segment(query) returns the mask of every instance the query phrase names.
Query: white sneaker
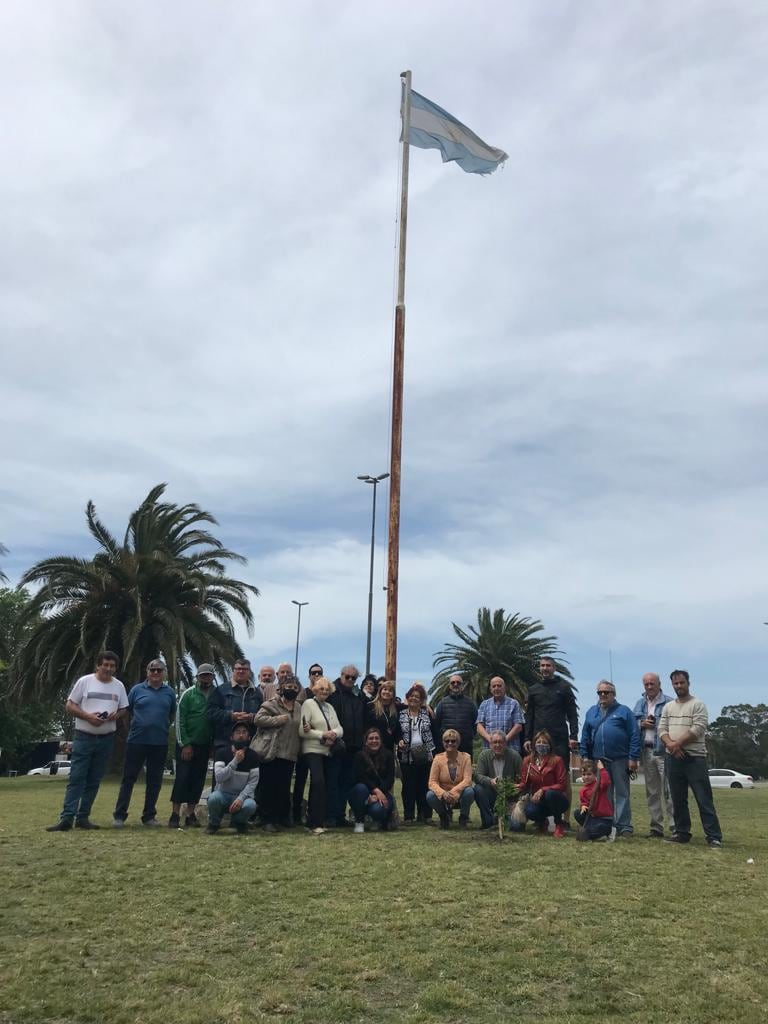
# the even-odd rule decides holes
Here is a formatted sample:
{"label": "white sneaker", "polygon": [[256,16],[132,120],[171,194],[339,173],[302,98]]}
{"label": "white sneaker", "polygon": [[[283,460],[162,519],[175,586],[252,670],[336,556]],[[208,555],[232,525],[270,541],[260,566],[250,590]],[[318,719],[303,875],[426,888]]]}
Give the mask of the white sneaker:
{"label": "white sneaker", "polygon": [[326,829],[321,827],[318,827],[312,830],[312,835],[318,835],[325,834],[326,830]]}
{"label": "white sneaker", "polygon": [[116,828],[116,829],[124,827],[124,820],[113,816],[112,824],[112,828]]}
{"label": "white sneaker", "polygon": [[363,822],[355,822],[353,830],[353,834],[364,834],[365,828]]}

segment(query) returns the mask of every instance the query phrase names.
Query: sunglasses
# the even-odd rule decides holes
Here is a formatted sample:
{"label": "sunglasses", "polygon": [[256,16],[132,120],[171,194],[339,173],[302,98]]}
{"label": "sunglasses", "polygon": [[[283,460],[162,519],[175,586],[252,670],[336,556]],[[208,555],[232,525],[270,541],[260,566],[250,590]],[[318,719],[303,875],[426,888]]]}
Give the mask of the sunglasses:
{"label": "sunglasses", "polygon": [[162,672],[165,670],[161,667],[150,667],[148,671],[153,673],[156,672]]}
{"label": "sunglasses", "polygon": [[612,696],[614,693],[614,691],[602,690],[604,691],[596,691],[597,695],[600,696]]}
{"label": "sunglasses", "polygon": [[454,739],[447,739],[443,741],[445,746],[450,745],[457,745],[458,741]]}
{"label": "sunglasses", "polygon": [[348,681],[350,680],[354,681],[359,677],[355,675],[345,674],[344,674],[343,678]]}
{"label": "sunglasses", "polygon": [[311,676],[321,676],[322,674],[322,670],[313,670],[308,674]]}

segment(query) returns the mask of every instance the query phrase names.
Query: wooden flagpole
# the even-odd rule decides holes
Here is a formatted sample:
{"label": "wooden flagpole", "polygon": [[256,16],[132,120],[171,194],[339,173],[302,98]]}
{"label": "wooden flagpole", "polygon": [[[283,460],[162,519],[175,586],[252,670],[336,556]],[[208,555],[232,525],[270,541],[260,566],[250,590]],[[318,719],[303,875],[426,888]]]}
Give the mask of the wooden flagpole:
{"label": "wooden flagpole", "polygon": [[405,285],[410,123],[411,99],[411,71],[401,72],[402,88],[401,110],[402,122],[402,152],[397,293],[395,313],[390,471],[388,551],[387,596],[385,656],[385,675],[388,680],[396,681],[399,565],[400,504],[401,478],[402,430],[405,327]]}

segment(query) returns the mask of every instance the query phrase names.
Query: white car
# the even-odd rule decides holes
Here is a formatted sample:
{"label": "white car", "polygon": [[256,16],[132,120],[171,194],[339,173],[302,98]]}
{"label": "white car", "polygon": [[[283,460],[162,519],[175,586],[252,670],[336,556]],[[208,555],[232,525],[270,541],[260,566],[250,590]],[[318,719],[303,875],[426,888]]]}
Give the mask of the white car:
{"label": "white car", "polygon": [[44,776],[57,775],[63,777],[67,777],[70,775],[71,761],[52,761],[44,766],[32,769],[26,774],[29,776]]}
{"label": "white car", "polygon": [[754,788],[754,782],[752,777],[730,769],[711,769],[708,771],[711,787],[718,788],[749,789]]}

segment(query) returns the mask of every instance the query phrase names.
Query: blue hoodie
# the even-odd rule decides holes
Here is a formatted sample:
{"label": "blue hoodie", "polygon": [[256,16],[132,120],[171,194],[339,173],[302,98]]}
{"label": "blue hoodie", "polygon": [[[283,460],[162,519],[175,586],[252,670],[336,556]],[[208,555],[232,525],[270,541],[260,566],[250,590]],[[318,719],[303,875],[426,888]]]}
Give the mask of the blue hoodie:
{"label": "blue hoodie", "polygon": [[640,736],[635,716],[629,708],[616,702],[607,709],[604,719],[598,704],[592,707],[586,713],[580,741],[580,750],[582,757],[610,760],[621,759],[640,760]]}

